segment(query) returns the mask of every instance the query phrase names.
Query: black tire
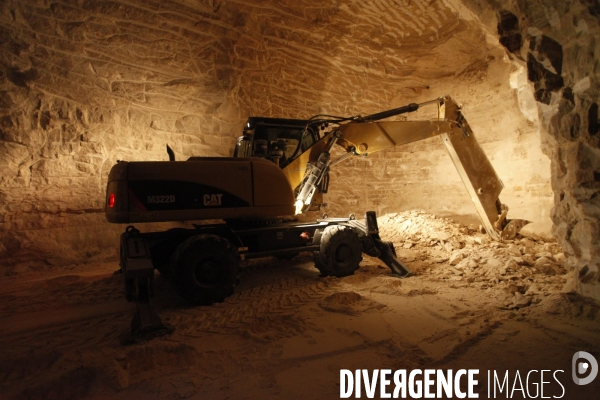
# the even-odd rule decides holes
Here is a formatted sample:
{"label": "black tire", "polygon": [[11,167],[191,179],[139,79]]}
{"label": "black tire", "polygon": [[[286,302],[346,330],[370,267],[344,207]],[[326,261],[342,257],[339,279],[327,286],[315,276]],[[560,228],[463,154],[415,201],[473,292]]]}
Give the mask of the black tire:
{"label": "black tire", "polygon": [[342,225],[329,226],[324,230],[321,238],[320,251],[315,256],[315,265],[321,272],[322,276],[332,276],[341,277],[351,275],[357,270],[362,259],[362,248],[360,239],[357,234],[349,227]]}
{"label": "black tire", "polygon": [[165,277],[166,279],[170,278],[170,266],[167,262],[167,264],[159,263],[160,264],[155,264],[155,269],[159,271],[159,273]]}
{"label": "black tire", "polygon": [[319,251],[314,251],[313,254],[313,258],[315,266],[320,272],[322,277],[328,276],[328,271],[325,263],[321,260],[320,253]]}
{"label": "black tire", "polygon": [[162,256],[154,257],[155,252],[153,248],[152,252],[153,256],[152,259],[154,268],[163,276],[168,279],[170,279],[171,270],[170,261],[172,257],[173,252],[169,253],[165,252],[160,255]]}
{"label": "black tire", "polygon": [[165,278],[170,279],[171,267],[170,265],[172,257],[179,245],[179,241],[178,238],[173,240],[164,240],[153,245],[150,250],[154,267],[161,273]]}
{"label": "black tire", "polygon": [[221,302],[233,293],[239,271],[240,257],[236,248],[225,239],[215,235],[197,235],[187,239],[178,247],[171,259],[171,279],[178,294],[186,300],[194,304],[207,305],[217,302]]}

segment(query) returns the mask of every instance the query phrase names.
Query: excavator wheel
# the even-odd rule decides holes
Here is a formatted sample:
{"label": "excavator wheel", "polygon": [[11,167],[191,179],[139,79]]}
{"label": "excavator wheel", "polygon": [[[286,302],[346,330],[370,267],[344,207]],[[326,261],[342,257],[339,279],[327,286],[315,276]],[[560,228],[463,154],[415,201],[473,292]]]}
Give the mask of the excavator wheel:
{"label": "excavator wheel", "polygon": [[221,302],[233,293],[239,271],[240,257],[236,248],[225,239],[216,235],[198,235],[189,238],[182,243],[171,257],[170,273],[172,281],[178,294],[191,303],[201,305],[207,305],[217,302]]}
{"label": "excavator wheel", "polygon": [[360,239],[357,234],[352,228],[342,225],[335,225],[333,226],[328,226],[323,232],[320,245],[320,251],[315,256],[315,265],[321,272],[322,276],[332,276],[341,277],[351,275],[357,270],[362,259],[362,248]]}
{"label": "excavator wheel", "polygon": [[151,252],[153,265],[161,274],[167,278],[169,278],[170,274],[170,262],[171,256],[174,252],[178,245],[170,246],[170,250],[164,243],[160,243],[151,247]]}
{"label": "excavator wheel", "polygon": [[320,251],[314,251],[313,254],[313,259],[315,266],[320,272],[322,277],[324,277],[328,276],[327,268],[325,263],[321,261],[320,255]]}
{"label": "excavator wheel", "polygon": [[151,248],[151,252],[153,264],[155,269],[159,271],[161,275],[168,279],[170,278],[171,269],[170,264],[173,253],[174,254],[180,243],[177,237],[174,239],[170,239],[164,240],[155,244]]}

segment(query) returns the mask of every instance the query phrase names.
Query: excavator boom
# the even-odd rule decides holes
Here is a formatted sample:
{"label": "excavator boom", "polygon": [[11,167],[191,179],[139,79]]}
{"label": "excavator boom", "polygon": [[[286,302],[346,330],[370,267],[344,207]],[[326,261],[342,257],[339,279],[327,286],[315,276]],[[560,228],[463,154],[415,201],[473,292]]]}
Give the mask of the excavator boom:
{"label": "excavator boom", "polygon": [[[330,165],[336,164],[337,160],[329,161],[329,149],[334,143],[344,148],[348,155],[358,155],[363,156],[397,146],[439,136],[446,148],[466,188],[486,231],[494,239],[513,237],[526,222],[521,220],[506,221],[507,206],[501,204],[499,196],[504,186],[486,155],[478,143],[468,123],[460,111],[461,107],[451,97],[447,96],[442,98],[419,104],[412,103],[406,106],[365,117],[356,117],[350,122],[340,125],[285,168],[284,171],[293,188],[300,184],[296,202],[297,213],[307,208],[311,202],[311,196],[315,190],[313,186],[327,173]],[[421,105],[438,103],[438,119],[429,121],[376,121],[379,119],[417,110]],[[301,181],[299,179],[299,170],[302,163],[309,165]]]}

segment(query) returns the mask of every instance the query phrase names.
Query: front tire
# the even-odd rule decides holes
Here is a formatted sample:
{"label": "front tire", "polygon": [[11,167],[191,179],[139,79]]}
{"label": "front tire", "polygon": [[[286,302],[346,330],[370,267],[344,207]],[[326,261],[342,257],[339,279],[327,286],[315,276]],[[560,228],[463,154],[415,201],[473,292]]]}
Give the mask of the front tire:
{"label": "front tire", "polygon": [[335,225],[333,226],[328,226],[323,232],[320,245],[320,251],[315,253],[315,265],[319,270],[323,276],[331,276],[342,277],[351,275],[357,270],[362,259],[362,247],[360,239],[356,233],[352,228],[342,225]]}
{"label": "front tire", "polygon": [[216,235],[198,235],[189,238],[180,245],[172,256],[170,272],[175,289],[180,296],[191,303],[201,305],[207,305],[217,302],[221,302],[233,293],[239,271],[240,257],[236,248],[225,239]]}

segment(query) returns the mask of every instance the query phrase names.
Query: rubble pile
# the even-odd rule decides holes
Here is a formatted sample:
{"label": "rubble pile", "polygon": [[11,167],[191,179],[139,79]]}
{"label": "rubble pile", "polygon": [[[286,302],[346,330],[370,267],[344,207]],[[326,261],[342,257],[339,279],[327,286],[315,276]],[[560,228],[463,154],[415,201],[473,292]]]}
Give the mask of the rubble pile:
{"label": "rubble pile", "polygon": [[565,254],[557,243],[520,235],[513,240],[495,241],[485,234],[480,226],[462,224],[447,218],[440,218],[422,211],[409,211],[400,213],[386,214],[378,219],[381,236],[393,242],[399,259],[408,264],[416,274],[425,276],[434,281],[448,282],[452,287],[473,286],[483,289],[502,289],[505,294],[504,307],[508,309],[519,309],[541,301],[543,297],[559,293],[566,281]]}

